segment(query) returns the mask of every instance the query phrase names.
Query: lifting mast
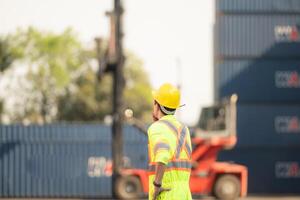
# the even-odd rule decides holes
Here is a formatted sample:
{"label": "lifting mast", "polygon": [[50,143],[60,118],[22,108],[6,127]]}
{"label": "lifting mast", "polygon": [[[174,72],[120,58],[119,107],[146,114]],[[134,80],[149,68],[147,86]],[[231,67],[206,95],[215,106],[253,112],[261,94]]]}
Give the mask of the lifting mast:
{"label": "lifting mast", "polygon": [[112,179],[113,197],[116,198],[116,192],[115,188],[117,179],[120,177],[121,173],[123,153],[123,136],[122,132],[123,122],[123,92],[125,84],[125,80],[123,72],[124,63],[125,59],[123,52],[122,40],[123,36],[122,27],[122,20],[123,8],[120,0],[114,0],[114,7],[113,11],[107,12],[106,11],[106,15],[110,18],[110,36],[107,49],[105,50],[104,55],[101,55],[101,45],[102,41],[101,38],[95,38],[98,56],[99,67],[97,76],[100,81],[104,73],[111,73],[113,78],[112,95],[112,120],[113,118],[112,127],[112,152],[113,170]]}
{"label": "lifting mast", "polygon": [[113,70],[113,114],[112,137],[112,146],[113,168],[113,175],[112,180],[113,196],[116,197],[115,184],[117,179],[120,175],[122,163],[123,151],[122,153],[123,143],[123,136],[122,132],[123,118],[123,110],[122,106],[123,100],[123,92],[125,83],[123,71],[124,61],[125,61],[123,53],[122,40],[123,35],[122,30],[122,16],[123,10],[121,0],[114,0],[114,9],[113,13],[114,23],[112,26],[114,26],[115,43],[115,53],[116,57],[115,70]]}

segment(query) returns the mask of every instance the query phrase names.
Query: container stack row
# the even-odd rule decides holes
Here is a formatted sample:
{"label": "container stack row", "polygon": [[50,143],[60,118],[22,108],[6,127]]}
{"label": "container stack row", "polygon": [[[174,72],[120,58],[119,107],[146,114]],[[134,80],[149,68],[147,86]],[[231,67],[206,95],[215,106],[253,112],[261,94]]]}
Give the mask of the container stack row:
{"label": "container stack row", "polygon": [[249,193],[300,193],[300,158],[298,154],[300,150],[300,1],[296,0],[216,0],[216,20],[214,28],[214,93],[216,102],[235,93],[239,96],[237,108],[237,130],[238,142],[235,149],[223,152],[219,155],[219,160],[230,160],[248,166],[249,174]]}
{"label": "container stack row", "polygon": [[[80,198],[110,198],[112,195],[112,178],[111,127],[103,125],[87,124],[55,124],[42,126],[36,125],[25,126],[19,125],[10,125],[8,126],[0,125],[0,197],[45,197],[49,198],[53,197]],[[140,132],[136,129],[130,126],[124,126],[124,157],[123,159],[124,167],[147,168],[147,138]]]}

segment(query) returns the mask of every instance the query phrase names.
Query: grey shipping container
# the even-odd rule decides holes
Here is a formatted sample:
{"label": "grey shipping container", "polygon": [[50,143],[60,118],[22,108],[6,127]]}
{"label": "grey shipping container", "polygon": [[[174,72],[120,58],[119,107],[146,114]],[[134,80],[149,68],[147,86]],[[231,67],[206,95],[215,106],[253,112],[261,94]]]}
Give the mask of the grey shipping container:
{"label": "grey shipping container", "polygon": [[[44,126],[32,125],[24,127],[23,125],[0,126],[0,197],[76,197],[80,198],[99,197],[111,197],[111,128],[103,125],[93,125],[75,124],[71,125],[57,124]],[[135,128],[124,126],[124,159],[126,167],[143,167],[147,166],[147,138]]]}
{"label": "grey shipping container", "polygon": [[248,193],[253,194],[300,194],[300,159],[299,154],[300,148],[236,148],[229,151],[223,151],[218,155],[218,160],[223,161],[232,161],[237,163],[242,164],[248,167]]}
{"label": "grey shipping container", "polygon": [[237,139],[238,137],[237,147],[300,147],[300,105],[284,104],[237,104]]}
{"label": "grey shipping container", "polygon": [[298,0],[216,0],[216,10],[217,12],[226,13],[300,13],[300,1]]}
{"label": "grey shipping container", "polygon": [[215,59],[234,58],[257,58],[261,57],[266,58],[300,58],[300,36],[299,31],[300,19],[300,15],[223,15],[217,19],[215,26],[215,42],[214,40],[215,48]]}
{"label": "grey shipping container", "polygon": [[215,93],[218,97],[218,100],[231,95],[234,93],[238,94],[239,98],[239,102],[253,102],[266,103],[270,102],[285,103],[300,103],[300,60],[272,60],[255,59],[251,60],[227,60],[215,62]]}

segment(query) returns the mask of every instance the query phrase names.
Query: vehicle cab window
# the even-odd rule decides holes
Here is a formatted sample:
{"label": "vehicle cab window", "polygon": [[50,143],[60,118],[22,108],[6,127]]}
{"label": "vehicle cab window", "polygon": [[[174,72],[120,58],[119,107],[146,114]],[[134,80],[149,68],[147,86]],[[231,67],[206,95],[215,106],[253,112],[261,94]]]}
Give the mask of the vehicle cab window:
{"label": "vehicle cab window", "polygon": [[212,106],[214,107],[209,107],[203,108],[201,113],[198,125],[198,128],[205,131],[222,131],[226,129],[226,124],[225,117],[226,111],[225,113],[225,108],[221,106]]}

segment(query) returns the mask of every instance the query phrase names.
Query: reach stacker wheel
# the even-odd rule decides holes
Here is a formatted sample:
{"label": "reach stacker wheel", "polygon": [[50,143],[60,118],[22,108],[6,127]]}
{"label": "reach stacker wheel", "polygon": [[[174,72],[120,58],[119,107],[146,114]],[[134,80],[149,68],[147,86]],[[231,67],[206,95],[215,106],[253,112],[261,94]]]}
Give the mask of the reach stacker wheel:
{"label": "reach stacker wheel", "polygon": [[116,182],[116,193],[119,199],[139,199],[139,197],[141,197],[142,190],[141,185],[141,183],[138,177],[132,176],[121,176]]}
{"label": "reach stacker wheel", "polygon": [[217,199],[228,200],[233,200],[238,199],[239,195],[240,197],[240,192],[241,188],[239,179],[236,176],[232,175],[221,175],[217,180],[214,189],[214,193]]}

